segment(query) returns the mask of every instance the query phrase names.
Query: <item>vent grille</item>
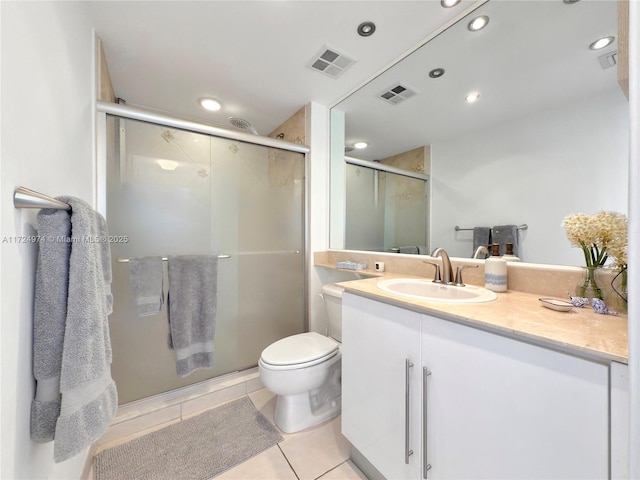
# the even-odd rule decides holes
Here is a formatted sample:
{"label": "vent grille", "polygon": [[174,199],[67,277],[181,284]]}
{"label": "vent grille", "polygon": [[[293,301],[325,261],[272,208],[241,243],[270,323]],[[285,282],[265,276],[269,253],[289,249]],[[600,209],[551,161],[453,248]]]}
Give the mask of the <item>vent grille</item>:
{"label": "vent grille", "polygon": [[619,52],[615,51],[599,56],[598,59],[599,61],[602,69],[607,69],[612,67],[616,65],[617,63],[617,57],[618,53]]}
{"label": "vent grille", "polygon": [[307,64],[308,67],[314,70],[334,78],[338,77],[352,65],[355,63],[355,60],[344,54],[337,51],[336,50],[325,45]]}
{"label": "vent grille", "polygon": [[379,93],[378,97],[385,101],[394,105],[396,105],[418,94],[418,92],[404,84],[397,83]]}

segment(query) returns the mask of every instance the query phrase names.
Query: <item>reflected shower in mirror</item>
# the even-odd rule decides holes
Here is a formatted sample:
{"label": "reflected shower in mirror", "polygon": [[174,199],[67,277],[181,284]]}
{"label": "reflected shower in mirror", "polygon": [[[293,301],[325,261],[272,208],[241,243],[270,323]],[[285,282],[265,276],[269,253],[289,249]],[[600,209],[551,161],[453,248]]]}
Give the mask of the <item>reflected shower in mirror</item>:
{"label": "reflected shower in mirror", "polygon": [[428,252],[427,212],[428,188],[427,176],[418,171],[414,174],[399,174],[367,167],[363,164],[348,163],[354,159],[347,159],[346,172],[346,216],[348,220],[345,226],[346,250],[392,251],[402,253],[424,254]]}
{"label": "reflected shower in mirror", "polygon": [[[425,214],[428,247],[444,247],[453,256],[470,258],[473,254],[473,227],[528,224],[528,230],[519,230],[519,256],[526,262],[566,265],[583,265],[582,251],[571,247],[561,225],[565,216],[576,212],[593,213],[604,210],[627,213],[628,141],[628,103],[616,79],[617,30],[617,4],[609,1],[530,1],[508,2],[491,0],[480,6],[332,108],[331,248],[371,249],[370,245],[348,245],[350,225],[355,223],[344,199],[359,197],[357,182],[347,182],[344,172],[344,147],[363,140],[368,147],[348,155],[375,162],[425,145],[430,149],[429,190],[430,215]],[[609,36],[616,37],[612,44],[598,51],[588,48],[596,39]],[[490,17],[485,28],[475,31],[468,26],[478,16]],[[474,103],[464,100],[472,91],[480,94]],[[385,242],[379,249],[387,251],[396,246]]]}

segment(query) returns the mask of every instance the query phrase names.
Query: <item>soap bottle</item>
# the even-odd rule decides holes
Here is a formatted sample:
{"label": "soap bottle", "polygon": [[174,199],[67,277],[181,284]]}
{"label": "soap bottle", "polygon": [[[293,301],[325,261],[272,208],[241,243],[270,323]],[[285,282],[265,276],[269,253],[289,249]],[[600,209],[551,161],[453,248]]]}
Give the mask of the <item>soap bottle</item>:
{"label": "soap bottle", "polygon": [[491,246],[491,256],[485,260],[485,288],[497,292],[505,292],[507,289],[507,261],[503,258],[500,257],[500,245],[494,242]]}
{"label": "soap bottle", "polygon": [[520,258],[517,257],[513,252],[513,243],[506,243],[505,245],[506,251],[504,255],[501,257],[504,259],[508,262],[520,262]]}

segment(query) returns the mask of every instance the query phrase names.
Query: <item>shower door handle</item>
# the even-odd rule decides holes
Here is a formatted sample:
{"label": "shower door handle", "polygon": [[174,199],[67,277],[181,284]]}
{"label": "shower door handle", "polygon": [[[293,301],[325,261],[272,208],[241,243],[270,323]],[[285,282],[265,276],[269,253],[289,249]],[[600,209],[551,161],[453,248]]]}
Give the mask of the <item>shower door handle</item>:
{"label": "shower door handle", "polygon": [[414,365],[408,357],[405,361],[405,464],[409,464],[409,457],[413,454],[413,450],[411,450],[409,445],[410,439],[409,440],[410,432],[410,372],[410,368],[414,366]]}

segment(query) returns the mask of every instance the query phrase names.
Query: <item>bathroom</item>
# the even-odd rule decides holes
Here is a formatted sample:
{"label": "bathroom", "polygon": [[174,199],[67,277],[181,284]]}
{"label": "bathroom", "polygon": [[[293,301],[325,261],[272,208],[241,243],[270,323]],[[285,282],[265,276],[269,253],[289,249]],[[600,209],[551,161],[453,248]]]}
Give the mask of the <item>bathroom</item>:
{"label": "bathroom", "polygon": [[[232,2],[224,2],[224,15],[217,16],[218,23],[233,25],[222,38],[212,37],[209,42],[226,46],[225,71],[239,70],[226,82],[237,82],[244,90],[236,105],[238,116],[249,118],[262,134],[268,134],[304,106],[311,127],[304,142],[312,148],[308,156],[308,190],[309,194],[306,257],[308,323],[324,320],[324,306],[317,296],[323,284],[352,279],[352,275],[314,266],[314,253],[336,248],[330,243],[329,194],[329,108],[453,17],[436,2],[403,3],[404,11],[393,6],[398,2],[377,2],[357,7],[347,2],[332,13],[305,10],[303,2],[263,2],[271,22],[262,22]],[[120,19],[118,10],[85,3],[29,2],[1,2],[0,13],[2,24],[2,196],[2,237],[33,235],[35,213],[14,208],[9,198],[19,184],[52,195],[70,194],[98,204],[103,187],[95,164],[96,128],[94,81],[94,38],[106,24],[125,29],[130,25]],[[2,266],[1,300],[2,316],[2,445],[0,464],[2,478],[79,478],[85,459],[78,458],[64,464],[54,464],[48,447],[33,443],[29,437],[29,405],[33,396],[31,356],[31,317],[35,263],[34,250],[27,245],[3,245],[0,251]],[[292,36],[306,37],[305,28],[318,15],[324,15],[333,32],[343,28],[355,46],[346,49],[358,62],[336,82],[297,64],[290,69],[300,69],[311,78],[308,90],[287,105],[263,104],[255,92],[260,90],[260,65],[239,64],[238,59],[264,44],[259,32],[276,42],[274,48],[285,48],[292,40],[283,37],[281,30],[299,22]],[[338,34],[335,39],[318,24],[315,38],[310,39],[304,54],[297,52],[298,61],[305,62],[326,43],[339,49],[348,41]],[[164,109],[174,115],[190,115],[179,106],[196,101],[185,93],[175,93]],[[638,271],[636,235],[630,239],[630,291],[637,291],[633,270]],[[149,24],[137,17],[137,42],[151,44],[155,34]],[[369,38],[355,37],[355,28],[364,20],[375,20],[379,29]],[[631,405],[639,405],[637,362],[630,362]],[[638,137],[632,137],[630,178],[638,178]],[[633,356],[639,347],[636,322],[630,322],[630,351]],[[150,50],[146,55],[161,57],[163,62],[178,62],[166,51]],[[639,188],[631,183],[629,191],[629,206],[638,205]],[[638,110],[637,82],[632,82],[631,111]],[[632,448],[631,471],[639,475],[637,448]],[[194,54],[182,62],[197,72],[199,58]],[[630,34],[637,58],[638,33],[632,20]],[[629,214],[632,233],[639,218],[632,207]],[[386,42],[384,17],[396,43]],[[233,23],[233,19],[247,15],[255,24]],[[629,303],[629,317],[638,319],[637,305]],[[638,445],[639,432],[631,428],[631,445]],[[154,83],[142,73],[135,73],[145,86]],[[272,130],[264,128],[275,120],[263,120],[269,114],[278,119]],[[158,20],[162,12],[148,13],[147,22]],[[168,96],[159,86],[147,94]],[[639,16],[637,2],[632,2],[631,15]],[[241,40],[245,41],[234,51],[227,45]],[[405,257],[407,262],[424,267],[420,260]],[[247,105],[255,106],[256,116],[248,116]],[[637,74],[637,62],[631,61],[631,72]],[[176,66],[176,71],[186,76],[189,72]],[[136,56],[134,48],[121,54]],[[433,273],[425,268],[420,275],[429,276]],[[134,9],[127,14],[144,15]],[[473,2],[463,2],[461,11]],[[460,221],[462,227],[474,226]],[[283,11],[288,4],[293,11]],[[164,85],[171,92],[174,85]],[[285,82],[282,87],[293,88]]]}

